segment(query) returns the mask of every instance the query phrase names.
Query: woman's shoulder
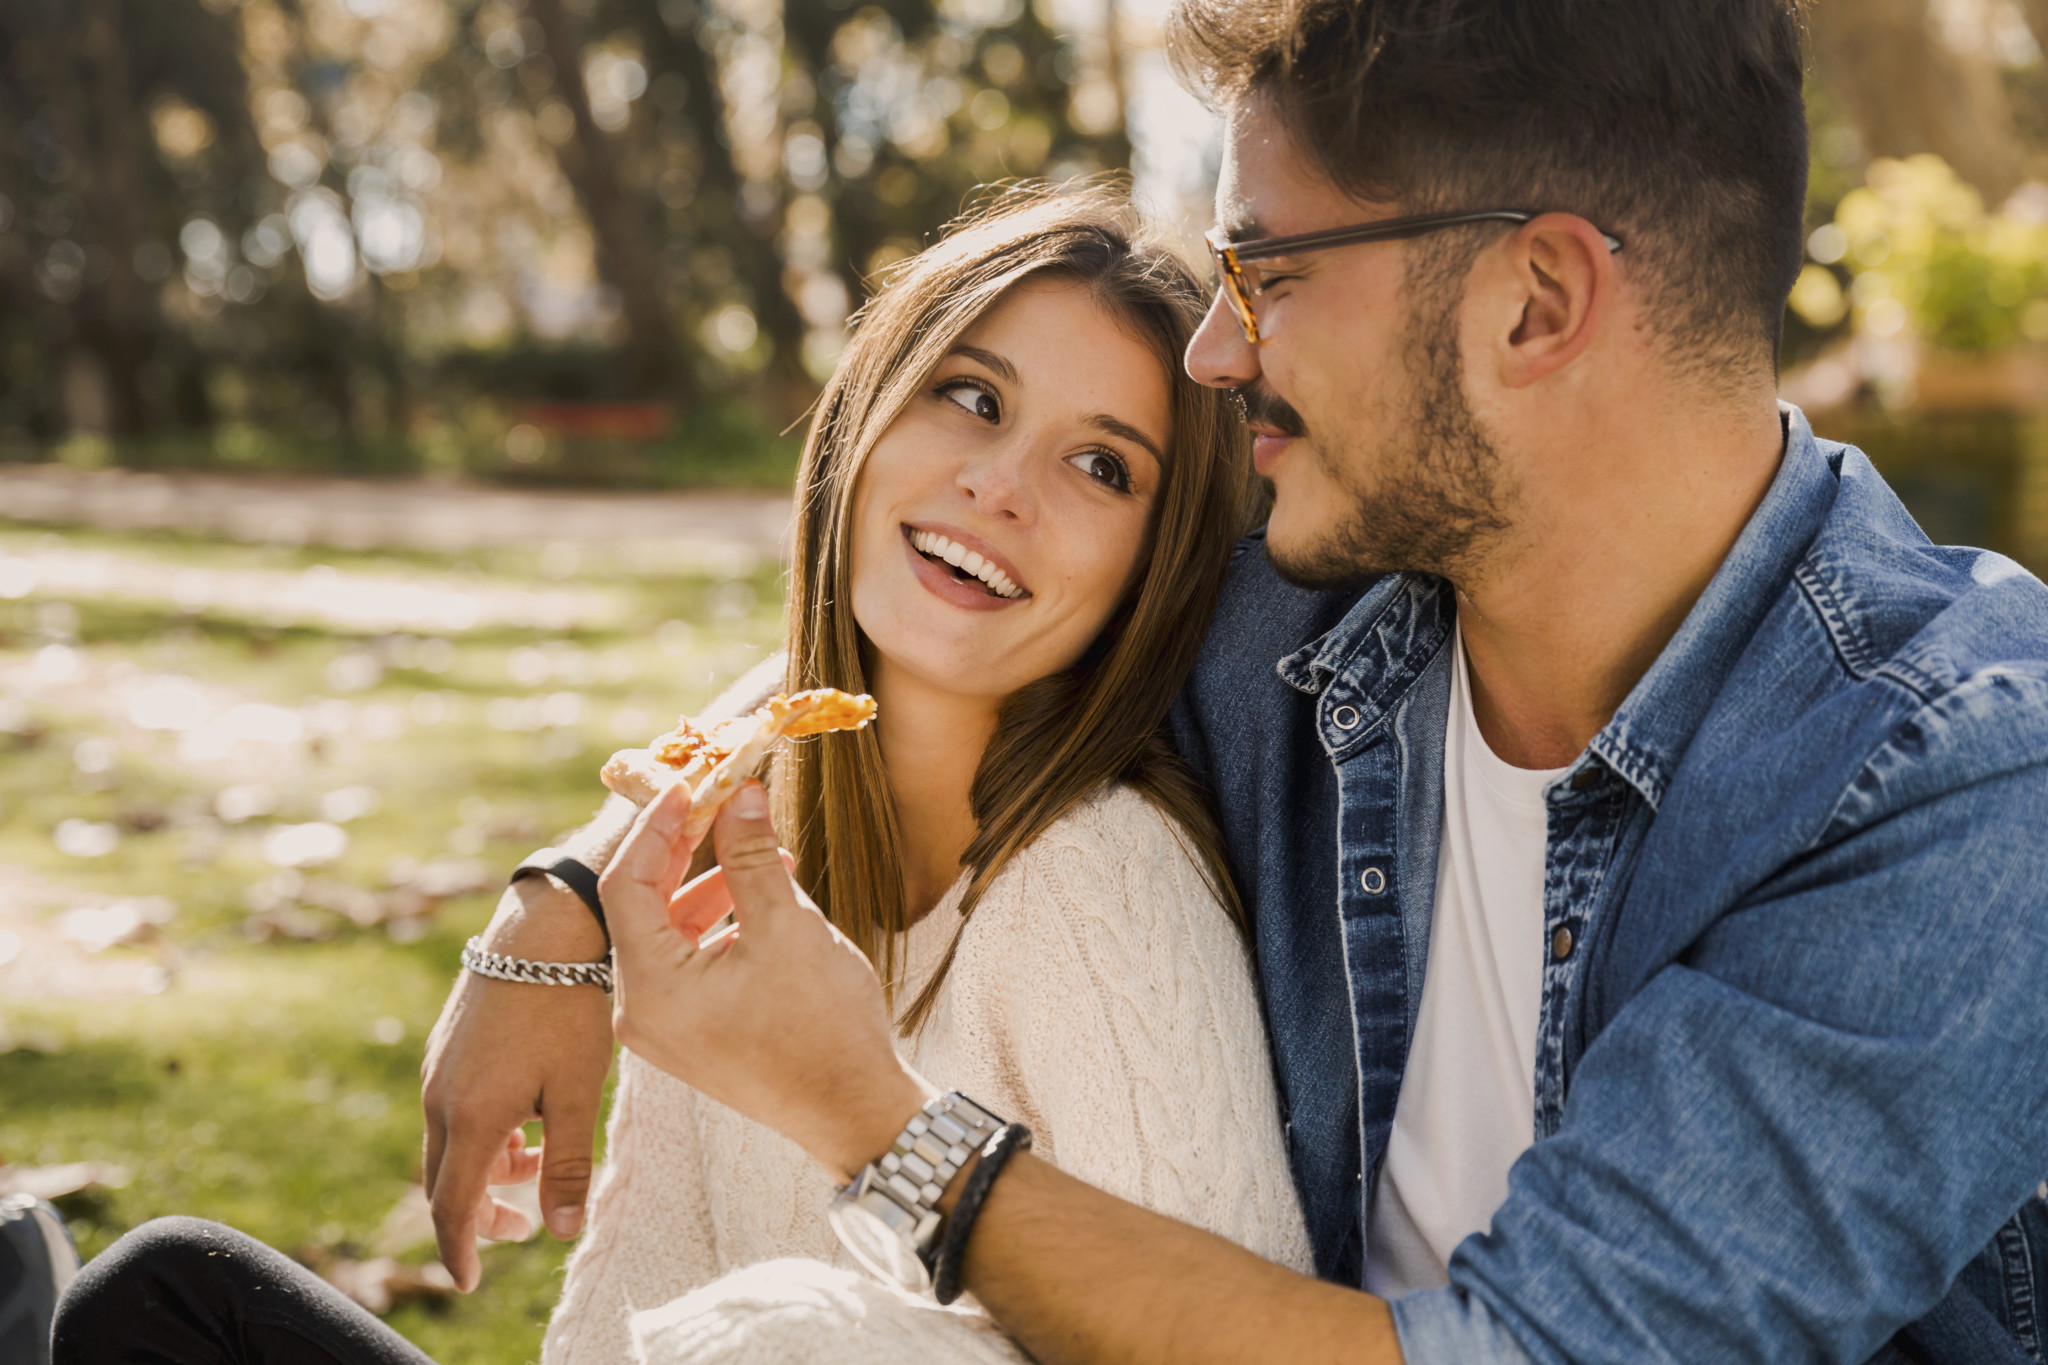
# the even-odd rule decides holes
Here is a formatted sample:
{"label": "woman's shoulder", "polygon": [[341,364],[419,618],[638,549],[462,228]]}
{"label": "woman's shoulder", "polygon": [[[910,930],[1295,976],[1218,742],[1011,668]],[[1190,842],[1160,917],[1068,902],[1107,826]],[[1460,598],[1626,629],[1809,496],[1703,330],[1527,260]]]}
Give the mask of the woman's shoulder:
{"label": "woman's shoulder", "polygon": [[1015,854],[1004,874],[1017,870],[1044,870],[1057,866],[1091,866],[1104,871],[1139,865],[1155,871],[1168,864],[1183,866],[1189,873],[1200,875],[1193,840],[1181,826],[1139,791],[1125,783],[1105,782],[1070,809]]}
{"label": "woman's shoulder", "polygon": [[975,918],[1031,920],[1045,930],[1044,911],[1056,909],[1058,922],[1070,930],[1091,920],[1106,918],[1128,925],[1142,907],[1144,920],[1164,915],[1182,932],[1195,928],[1235,933],[1200,862],[1192,836],[1135,788],[1113,781],[1096,789],[1016,853],[989,886],[973,912]]}

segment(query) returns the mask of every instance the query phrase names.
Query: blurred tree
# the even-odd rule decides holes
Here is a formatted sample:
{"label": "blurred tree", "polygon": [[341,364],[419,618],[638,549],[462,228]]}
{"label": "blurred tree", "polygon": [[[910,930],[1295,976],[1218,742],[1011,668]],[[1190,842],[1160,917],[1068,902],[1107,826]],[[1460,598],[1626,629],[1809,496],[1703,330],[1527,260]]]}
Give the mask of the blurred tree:
{"label": "blurred tree", "polygon": [[237,463],[306,457],[369,470],[490,434],[502,410],[464,398],[667,396],[689,411],[738,400],[785,420],[799,415],[834,361],[871,273],[921,246],[979,184],[1016,176],[1085,174],[1127,163],[1115,0],[1066,32],[1046,0],[563,0],[5,0],[0,23],[0,452],[49,447],[69,433],[154,436],[183,430],[182,452]]}
{"label": "blurred tree", "polygon": [[[781,383],[801,385],[802,319],[781,283],[781,267],[772,232],[756,231],[743,204],[743,182],[732,156],[715,53],[706,44],[706,31],[697,0],[618,0],[621,18],[638,38],[648,65],[653,108],[647,126],[660,145],[655,191],[663,206],[670,251],[686,271],[695,262],[712,262],[711,277],[730,272],[743,284],[756,325],[772,349],[771,370]],[[708,310],[700,307],[688,310],[701,322]]]}
{"label": "blurred tree", "polygon": [[[303,276],[282,278],[275,309],[284,324],[272,329],[292,375],[307,389],[311,404],[302,407],[288,398],[283,406],[338,435],[343,468],[361,465],[362,416],[360,370],[377,374],[384,392],[380,425],[389,426],[404,403],[403,324],[387,295],[382,275],[362,271],[360,288],[369,294],[365,307],[335,309],[314,296]],[[266,67],[276,67],[283,88],[303,100],[303,124],[324,148],[342,143],[332,123],[346,83],[346,65],[312,48],[309,17],[300,0],[271,0],[284,23]],[[315,189],[346,215],[352,207],[351,167],[332,155],[323,158],[301,193]],[[276,182],[264,171],[251,171],[259,187],[253,197],[274,205]],[[352,281],[358,277],[352,260],[348,273]]]}
{"label": "blurred tree", "polygon": [[220,236],[248,217],[239,200],[240,170],[259,155],[232,26],[191,0],[12,0],[0,14],[0,230],[0,338],[8,363],[0,369],[0,423],[46,439],[68,430],[117,435],[165,425],[200,425],[211,418],[211,406],[195,349],[167,323],[156,287],[174,264],[167,238]]}
{"label": "blurred tree", "polygon": [[[1061,179],[1129,165],[1130,147],[1122,119],[1121,52],[1115,40],[1115,5],[1105,5],[1100,27],[1062,34],[1053,29],[1049,7],[1010,0],[882,0],[848,14],[846,3],[789,4],[783,17],[794,64],[807,83],[792,80],[784,164],[792,189],[823,204],[817,223],[794,222],[792,293],[814,305],[806,310],[818,342],[826,342],[852,299],[861,298],[870,275],[922,246],[934,229],[958,213],[974,186],[1009,178],[1046,175]],[[812,372],[826,369],[836,350],[818,346]]]}
{"label": "blurred tree", "polygon": [[[2001,199],[2027,177],[2030,155],[2018,135],[1997,62],[1988,50],[1959,51],[1938,33],[1928,0],[1823,0],[1808,7],[1816,74],[1826,83],[1860,133],[1867,155],[1896,157],[1932,151],[1993,199]],[[2048,0],[2028,0],[2032,17],[2048,14]]]}
{"label": "blurred tree", "polygon": [[558,75],[553,87],[573,118],[573,136],[562,141],[557,156],[595,233],[597,270],[617,292],[626,330],[626,349],[635,387],[644,392],[669,392],[686,401],[694,397],[694,384],[681,356],[662,263],[654,247],[646,195],[624,182],[618,155],[606,131],[597,124],[585,80],[586,59],[578,25],[562,0],[530,0],[530,7],[544,45],[540,54],[551,60]]}

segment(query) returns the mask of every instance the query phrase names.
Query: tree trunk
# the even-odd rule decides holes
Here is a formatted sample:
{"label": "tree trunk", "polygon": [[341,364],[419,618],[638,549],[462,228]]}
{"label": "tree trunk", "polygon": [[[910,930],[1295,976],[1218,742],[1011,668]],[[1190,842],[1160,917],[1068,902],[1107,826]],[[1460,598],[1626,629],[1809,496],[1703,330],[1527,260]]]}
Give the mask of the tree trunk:
{"label": "tree trunk", "polygon": [[[1930,22],[1928,0],[1821,0],[1807,8],[1817,71],[1856,126],[1870,155],[1892,156],[1935,152],[1995,205],[2026,178],[2027,161],[1996,66],[1982,56],[1958,54],[1943,43]],[[2048,12],[2048,0],[2028,0],[2030,19]]]}
{"label": "tree trunk", "polygon": [[694,396],[693,376],[683,360],[668,306],[668,292],[641,201],[624,185],[613,146],[593,117],[582,74],[582,46],[574,23],[561,0],[533,0],[530,8],[558,74],[558,92],[574,116],[573,152],[558,158],[595,233],[597,266],[601,277],[619,293],[635,383],[644,392],[665,392],[686,403]]}
{"label": "tree trunk", "polygon": [[730,229],[723,244],[736,259],[736,274],[747,283],[760,330],[775,346],[775,377],[782,386],[809,383],[801,367],[800,348],[804,324],[781,282],[782,261],[772,237],[747,230],[740,219],[740,178],[722,131],[725,110],[715,58],[704,46],[701,17],[691,24],[688,32],[679,32],[666,21],[654,0],[635,0],[633,11],[651,69],[672,71],[683,78],[685,90],[684,116],[697,135],[699,192],[710,191],[717,199],[712,213],[693,215],[699,229],[714,221]]}
{"label": "tree trunk", "polygon": [[107,431],[111,434],[134,435],[144,427],[139,375],[155,329],[155,307],[144,307],[144,291],[134,273],[133,258],[141,237],[137,211],[146,198],[139,143],[142,116],[135,107],[118,0],[89,0],[84,11],[79,55],[90,85],[65,80],[71,134],[84,154],[77,159],[89,178],[85,192],[109,258],[106,280],[89,291],[79,310],[83,343],[92,352],[104,382]]}

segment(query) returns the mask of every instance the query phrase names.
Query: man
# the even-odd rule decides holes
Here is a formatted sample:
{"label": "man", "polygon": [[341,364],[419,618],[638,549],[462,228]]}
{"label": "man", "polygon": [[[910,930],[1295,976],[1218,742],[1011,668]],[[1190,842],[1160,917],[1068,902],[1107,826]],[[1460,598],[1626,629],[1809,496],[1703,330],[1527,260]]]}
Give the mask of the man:
{"label": "man", "polygon": [[[1796,16],[1787,0],[1589,0],[1508,6],[1477,0],[1181,0],[1170,33],[1180,67],[1229,120],[1218,206],[1224,291],[1187,356],[1192,374],[1241,393],[1275,500],[1269,528],[1242,551],[1176,726],[1183,753],[1213,782],[1252,919],[1295,1171],[1323,1279],[1310,1281],[1090,1189],[1023,1153],[1002,1166],[965,1242],[965,1285],[1041,1360],[2039,1360],[2048,1248],[2048,840],[2048,590],[1998,556],[1930,547],[1859,453],[1821,442],[1773,397],[1778,318],[1799,258],[1806,154]],[[684,923],[735,907],[738,938],[703,954],[668,922],[681,803],[653,806],[603,880],[618,940],[621,1039],[688,1082],[789,1134],[841,1180],[877,1159],[936,1088],[897,1061],[873,976],[802,902],[778,861],[763,802],[742,796],[718,823],[719,873],[684,894]],[[541,1047],[588,1052],[585,1064],[492,1059],[489,994],[462,985],[429,1065],[430,1177],[446,1253],[466,1283],[488,1156],[538,1106],[567,1155],[543,1201],[559,1212],[579,1204],[603,1023],[594,1009]],[[572,934],[558,899],[527,917]]]}

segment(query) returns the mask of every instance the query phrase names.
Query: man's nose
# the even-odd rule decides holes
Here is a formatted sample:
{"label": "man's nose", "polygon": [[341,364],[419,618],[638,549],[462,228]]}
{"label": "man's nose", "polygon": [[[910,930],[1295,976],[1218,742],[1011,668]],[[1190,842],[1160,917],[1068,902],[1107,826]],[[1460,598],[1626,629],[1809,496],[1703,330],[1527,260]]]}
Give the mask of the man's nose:
{"label": "man's nose", "polygon": [[1185,355],[1185,369],[1192,379],[1207,386],[1228,389],[1244,387],[1257,379],[1261,372],[1257,348],[1246,341],[1234,310],[1219,290],[1195,335],[1190,340]]}

